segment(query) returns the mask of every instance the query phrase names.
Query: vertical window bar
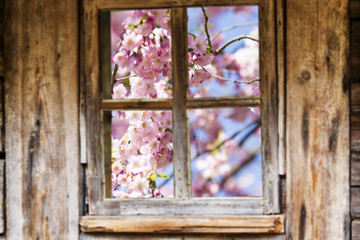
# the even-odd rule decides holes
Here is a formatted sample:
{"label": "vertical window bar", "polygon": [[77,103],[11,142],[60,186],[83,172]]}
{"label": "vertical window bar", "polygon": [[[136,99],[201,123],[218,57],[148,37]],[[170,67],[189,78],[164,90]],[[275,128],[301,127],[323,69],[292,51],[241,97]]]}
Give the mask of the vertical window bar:
{"label": "vertical window bar", "polygon": [[[101,89],[102,94],[101,95],[102,99],[112,99],[112,95],[111,62],[111,47],[110,24],[110,11],[101,11],[99,15],[100,20],[100,50],[99,54],[100,58],[100,67]],[[103,169],[104,183],[105,181],[104,188],[105,198],[111,198],[112,191],[111,186],[111,149],[112,145],[111,140],[111,120],[112,118],[111,111],[102,111],[102,119],[103,139],[102,143],[103,155],[103,162],[104,166]]]}
{"label": "vertical window bar", "polygon": [[191,181],[189,155],[189,138],[188,119],[186,107],[186,103],[188,90],[188,75],[187,52],[187,17],[186,8],[182,7],[175,7],[171,9],[172,39],[173,79],[173,124],[174,122],[173,131],[174,138],[173,142],[174,158],[173,156],[174,165],[174,194],[177,199],[189,199],[191,196]]}

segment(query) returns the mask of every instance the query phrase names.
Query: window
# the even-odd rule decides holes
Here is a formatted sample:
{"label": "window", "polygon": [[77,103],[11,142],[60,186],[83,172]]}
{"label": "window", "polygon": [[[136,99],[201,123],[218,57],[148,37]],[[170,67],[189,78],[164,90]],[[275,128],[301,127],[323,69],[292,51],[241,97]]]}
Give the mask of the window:
{"label": "window", "polygon": [[[146,221],[148,215],[161,215],[163,220],[175,215],[182,215],[198,217],[216,215],[232,215],[234,219],[241,219],[244,214],[257,215],[253,219],[270,219],[269,225],[261,231],[283,231],[273,227],[281,225],[282,217],[278,215],[266,217],[262,214],[279,214],[279,184],[277,150],[277,98],[275,24],[274,7],[271,1],[239,0],[220,3],[225,7],[259,5],[260,53],[260,67],[261,97],[253,96],[236,97],[230,96],[214,96],[198,98],[192,96],[198,94],[192,88],[188,93],[188,52],[187,10],[195,11],[206,10],[201,6],[210,7],[220,5],[216,1],[192,2],[187,1],[141,2],[132,3],[119,1],[101,0],[95,5],[84,3],[84,29],[82,58],[84,62],[82,91],[84,95],[86,118],[81,120],[87,128],[82,128],[82,136],[86,138],[86,149],[87,175],[87,186],[89,214],[95,222],[99,215],[111,215],[124,216],[137,215],[143,215],[142,221]],[[249,107],[261,108],[261,152],[262,156],[263,188],[262,196],[255,197],[195,198],[191,196],[202,196],[204,191],[197,192],[192,186],[190,158],[190,146],[187,142],[189,121],[201,111],[210,117],[212,111],[236,112]],[[111,10],[144,9],[158,8],[165,9],[163,14],[171,14],[171,45],[172,73],[171,82],[166,82],[171,89],[172,97],[169,93],[167,98],[156,99],[143,97],[127,98],[130,94],[125,84],[119,85],[120,99],[112,99],[112,83],[116,84],[112,75],[110,58],[111,46],[110,26]],[[168,174],[173,174],[174,188],[169,195],[173,197],[139,199],[114,198],[111,176],[112,167],[111,154],[112,119],[114,114],[138,114],[141,109],[146,114],[162,114],[172,116],[172,127],[161,126],[164,135],[168,131],[173,134],[173,170]],[[210,73],[204,67],[192,68],[193,76],[197,70],[203,73]],[[124,81],[136,81],[136,76],[119,76]],[[83,229],[88,229],[90,217],[83,217]],[[201,56],[211,53],[215,49],[209,48]],[[149,168],[150,174],[159,175],[154,169]],[[126,141],[123,132],[118,139]],[[241,229],[248,225],[239,222]],[[248,230],[238,230],[242,232],[252,232]],[[197,36],[190,35],[195,41]],[[152,150],[141,149],[137,152]],[[190,110],[190,120],[187,114]],[[207,151],[206,147],[200,151]],[[186,218],[191,222],[193,218]],[[193,64],[194,58],[189,64]]]}

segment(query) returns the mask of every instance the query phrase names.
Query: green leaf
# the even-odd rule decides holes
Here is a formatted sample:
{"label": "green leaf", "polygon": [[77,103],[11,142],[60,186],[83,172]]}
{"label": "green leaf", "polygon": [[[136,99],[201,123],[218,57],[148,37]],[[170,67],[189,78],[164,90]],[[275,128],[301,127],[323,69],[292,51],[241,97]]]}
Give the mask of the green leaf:
{"label": "green leaf", "polygon": [[122,83],[125,87],[130,88],[131,86],[130,85],[130,81],[128,77],[126,80],[125,78],[122,82]]}
{"label": "green leaf", "polygon": [[190,34],[192,37],[193,35],[194,40],[196,40],[196,35],[189,32],[187,33]]}
{"label": "green leaf", "polygon": [[153,174],[149,176],[149,179],[152,180],[157,179],[155,178],[159,175],[155,174]]}
{"label": "green leaf", "polygon": [[169,178],[170,177],[165,174],[159,174],[156,176],[169,179]]}
{"label": "green leaf", "polygon": [[212,53],[212,48],[209,48],[211,47],[207,45],[206,55],[207,54]]}

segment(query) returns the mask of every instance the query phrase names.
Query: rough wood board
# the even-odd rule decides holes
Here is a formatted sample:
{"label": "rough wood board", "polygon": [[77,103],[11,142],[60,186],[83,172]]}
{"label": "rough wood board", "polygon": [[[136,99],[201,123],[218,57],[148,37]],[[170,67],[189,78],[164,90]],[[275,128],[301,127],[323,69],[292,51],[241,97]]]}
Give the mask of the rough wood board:
{"label": "rough wood board", "polygon": [[125,233],[118,234],[110,233],[81,233],[80,238],[82,240],[101,240],[105,239],[110,240],[285,240],[285,235],[275,234],[259,234],[261,235],[255,234],[171,234],[167,233],[159,234],[137,234],[131,233],[133,234]]}
{"label": "rough wood board", "polygon": [[213,217],[195,216],[178,216],[176,217],[172,216],[168,217],[164,216],[137,216],[115,217],[106,216],[102,217],[98,216],[86,216],[81,218],[80,221],[81,230],[87,232],[126,232],[153,233],[157,232],[200,233],[284,233],[284,217],[281,215],[263,215],[259,216],[253,215],[247,216],[217,216]]}
{"label": "rough wood board", "polygon": [[188,84],[188,74],[183,74],[188,72],[187,59],[187,24],[186,17],[187,15],[186,8],[181,7],[172,8],[171,15],[171,28],[172,46],[177,46],[172,48],[172,58],[174,59],[172,68],[173,72],[173,105],[172,118],[175,123],[173,131],[173,149],[174,153],[173,157],[174,171],[174,194],[177,199],[189,199],[191,196],[190,153],[189,144],[189,131],[186,104]]}
{"label": "rough wood board", "polygon": [[4,63],[3,59],[4,55],[3,41],[4,37],[4,4],[5,0],[0,0],[0,77],[3,76],[4,76]]}
{"label": "rough wood board", "polygon": [[5,18],[7,22],[5,29],[5,88],[6,132],[7,138],[6,151],[8,160],[6,164],[6,195],[7,239],[77,239],[79,235],[78,223],[79,213],[79,160],[78,111],[78,66],[79,60],[78,49],[78,1],[34,0],[30,1],[20,0],[5,0]]}
{"label": "rough wood board", "polygon": [[360,17],[360,0],[350,0],[350,17],[354,18],[356,17]]}
{"label": "rough wood board", "polygon": [[350,65],[351,71],[349,72],[351,84],[356,84],[354,83],[360,84],[360,19],[352,19],[351,22],[351,27],[350,38],[351,36],[350,43],[350,50],[351,48],[350,55]]}
{"label": "rough wood board", "polygon": [[286,104],[285,97],[285,35],[285,11],[284,12],[285,5],[285,0],[276,0],[276,29],[277,35],[276,39],[277,49],[277,70],[278,92],[278,133],[279,137],[278,157],[279,175],[285,175],[286,171],[286,158],[285,154],[286,152],[285,129]]}
{"label": "rough wood board", "polygon": [[351,216],[354,218],[360,218],[360,188],[358,187],[351,187]]}
{"label": "rough wood board", "polygon": [[360,240],[360,220],[355,220],[353,221],[352,222],[352,240]]}
{"label": "rough wood board", "polygon": [[5,232],[5,211],[4,213],[5,197],[5,160],[0,160],[0,234],[6,233]]}
{"label": "rough wood board", "polygon": [[264,206],[264,214],[272,214],[280,212],[280,198],[279,187],[280,185],[278,167],[279,169],[278,154],[278,94],[276,60],[277,55],[276,48],[276,22],[275,13],[276,11],[275,2],[271,0],[262,0],[259,5],[259,16],[260,20],[259,25],[260,44],[259,46],[260,50],[260,88],[262,99],[261,105],[262,109],[261,116],[261,125],[262,157],[263,188]]}
{"label": "rough wood board", "polygon": [[351,186],[360,186],[360,152],[356,151],[353,151],[351,154]]}
{"label": "rough wood board", "polygon": [[349,29],[348,12],[349,4],[347,0],[287,0],[286,56],[287,104],[286,128],[287,134],[286,142],[287,152],[287,227],[286,231],[288,239],[349,239],[350,218],[349,213],[349,89],[347,73],[349,50]]}
{"label": "rough wood board", "polygon": [[122,9],[145,8],[157,8],[174,7],[187,6],[185,7],[201,6],[204,4],[207,6],[219,6],[248,5],[256,5],[260,2],[257,0],[230,0],[226,1],[210,0],[154,0],[150,1],[144,0],[131,1],[123,0],[98,0],[97,3],[100,9]]}

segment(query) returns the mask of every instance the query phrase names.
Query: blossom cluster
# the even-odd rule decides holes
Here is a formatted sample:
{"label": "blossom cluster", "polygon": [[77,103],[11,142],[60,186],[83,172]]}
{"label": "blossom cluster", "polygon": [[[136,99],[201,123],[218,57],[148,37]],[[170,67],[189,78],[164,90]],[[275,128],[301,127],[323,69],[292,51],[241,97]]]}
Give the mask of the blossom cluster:
{"label": "blossom cluster", "polygon": [[167,177],[159,173],[172,159],[172,124],[170,111],[127,111],[125,112],[117,112],[114,117],[128,122],[126,129],[121,139],[112,139],[112,180],[113,196],[121,198],[159,197],[163,197],[153,180],[157,177]]}

